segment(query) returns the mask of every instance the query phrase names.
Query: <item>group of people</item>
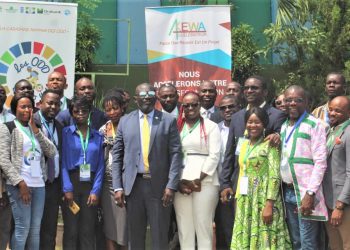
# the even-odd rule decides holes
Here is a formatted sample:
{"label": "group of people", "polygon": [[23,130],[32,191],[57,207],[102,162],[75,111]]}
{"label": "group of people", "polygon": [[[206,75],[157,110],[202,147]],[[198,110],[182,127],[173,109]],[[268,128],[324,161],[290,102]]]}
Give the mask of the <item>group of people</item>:
{"label": "group of people", "polygon": [[216,106],[217,92],[214,82],[204,80],[195,91],[186,91],[180,104],[176,86],[167,83],[156,89],[148,83],[141,83],[136,88],[134,98],[137,108],[128,114],[129,93],[119,88],[111,89],[104,97],[102,104],[104,112],[93,105],[95,94],[94,82],[84,77],[75,82],[73,100],[64,97],[64,91],[67,87],[66,79],[60,72],[52,72],[49,77],[38,108],[34,103],[32,86],[27,80],[16,82],[10,110],[3,108],[6,97],[5,90],[0,87],[0,167],[0,249],[5,249],[10,240],[10,249],[55,249],[55,243],[58,213],[61,206],[64,225],[63,249],[98,249],[96,222],[101,208],[106,249],[145,249],[146,233],[149,224],[152,249],[175,248],[177,240],[181,249],[325,249],[350,249],[350,157],[350,120],[350,101],[345,95],[345,77],[339,72],[330,73],[326,80],[326,91],[330,101],[311,112],[306,91],[300,85],[289,86],[274,102],[274,107],[267,102],[268,88],[266,80],[258,75],[249,77],[243,84],[232,82],[227,84],[225,93]]}

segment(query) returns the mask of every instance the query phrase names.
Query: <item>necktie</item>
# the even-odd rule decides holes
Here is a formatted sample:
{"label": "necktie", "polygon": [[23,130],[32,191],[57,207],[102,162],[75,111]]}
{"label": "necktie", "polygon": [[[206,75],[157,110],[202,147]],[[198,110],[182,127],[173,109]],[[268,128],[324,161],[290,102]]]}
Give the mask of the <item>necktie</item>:
{"label": "necktie", "polygon": [[149,151],[150,135],[150,131],[147,115],[144,114],[143,124],[142,129],[142,150],[144,167],[145,173],[149,173],[149,166],[148,155]]}
{"label": "necktie", "polygon": [[[48,158],[47,161],[47,176],[49,183],[52,183],[54,181],[55,177],[55,162],[54,158]],[[47,137],[52,141],[53,139],[50,134],[47,130],[47,128],[44,129],[44,130]],[[50,124],[53,124],[48,122],[47,123],[47,127],[50,128]]]}

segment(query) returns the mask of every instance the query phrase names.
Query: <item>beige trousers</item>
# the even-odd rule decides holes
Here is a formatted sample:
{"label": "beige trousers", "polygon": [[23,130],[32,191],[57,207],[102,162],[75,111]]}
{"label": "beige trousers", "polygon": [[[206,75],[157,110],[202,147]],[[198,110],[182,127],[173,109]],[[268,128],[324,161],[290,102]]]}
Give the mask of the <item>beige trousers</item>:
{"label": "beige trousers", "polygon": [[331,250],[350,250],[350,208],[348,205],[344,210],[343,217],[341,225],[335,227],[330,224],[330,220],[331,216],[333,210],[329,210],[329,220],[325,223],[329,239],[329,243]]}

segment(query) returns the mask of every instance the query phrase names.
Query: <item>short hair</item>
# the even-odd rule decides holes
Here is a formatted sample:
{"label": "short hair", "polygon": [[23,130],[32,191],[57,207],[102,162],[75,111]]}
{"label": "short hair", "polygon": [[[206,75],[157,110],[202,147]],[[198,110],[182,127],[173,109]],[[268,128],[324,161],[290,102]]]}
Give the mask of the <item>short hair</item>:
{"label": "short hair", "polygon": [[122,93],[118,91],[113,91],[104,96],[103,101],[102,103],[103,107],[109,102],[114,102],[116,103],[122,108],[125,103],[124,100]]}
{"label": "short hair", "polygon": [[251,107],[245,114],[245,124],[246,124],[249,118],[252,114],[254,114],[260,119],[263,124],[263,125],[265,129],[268,125],[269,121],[269,117],[265,109],[263,109],[259,107]]}
{"label": "short hair", "polygon": [[28,80],[24,79],[21,79],[17,81],[14,86],[13,90],[14,94],[16,91],[15,91],[17,87],[21,82],[25,82],[31,85],[32,87],[32,85]]}
{"label": "short hair", "polygon": [[81,96],[74,96],[72,100],[71,101],[69,108],[70,115],[73,116],[73,108],[75,107],[79,109],[85,109],[89,110],[89,112],[91,111],[93,106],[91,101],[89,101],[87,97],[83,95]]}
{"label": "short hair", "polygon": [[164,83],[166,84],[162,84],[158,89],[158,92],[162,90],[162,89],[166,87],[173,88],[177,94],[177,90],[176,87],[172,84],[168,83]]}
{"label": "short hair", "polygon": [[222,100],[226,100],[226,99],[235,101],[237,104],[241,104],[240,103],[239,99],[235,96],[231,94],[227,94],[223,96],[221,100],[222,102]]}
{"label": "short hair", "polygon": [[327,78],[329,75],[338,75],[340,78],[342,85],[345,85],[346,81],[346,79],[344,75],[340,72],[339,72],[333,71],[335,72],[331,72],[327,74]]}
{"label": "short hair", "polygon": [[41,100],[43,100],[46,95],[50,93],[55,94],[59,96],[60,96],[60,92],[58,90],[52,89],[46,89],[41,95]]}
{"label": "short hair", "polygon": [[248,79],[252,79],[251,78],[259,80],[260,84],[261,82],[262,89],[267,90],[267,82],[266,78],[262,77],[264,76],[257,75],[253,75],[249,77],[248,78]]}
{"label": "short hair", "polygon": [[34,109],[35,105],[34,98],[30,95],[27,93],[20,93],[15,95],[14,95],[11,101],[10,106],[12,114],[16,115],[16,112],[19,100],[21,100],[23,98],[27,98],[29,99]]}

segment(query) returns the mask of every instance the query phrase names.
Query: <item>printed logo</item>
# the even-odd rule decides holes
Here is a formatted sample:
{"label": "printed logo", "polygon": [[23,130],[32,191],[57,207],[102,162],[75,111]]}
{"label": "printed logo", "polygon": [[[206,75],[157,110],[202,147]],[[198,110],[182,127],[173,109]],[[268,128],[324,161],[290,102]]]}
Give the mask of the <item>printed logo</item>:
{"label": "printed logo", "polygon": [[206,29],[204,24],[203,21],[197,22],[184,22],[180,21],[176,18],[172,24],[168,33],[169,37],[171,34],[175,35],[177,40],[180,37],[188,37],[201,36],[205,36],[206,34]]}
{"label": "printed logo", "polygon": [[36,101],[39,101],[40,96],[44,89],[44,87],[47,81],[48,74],[54,71],[60,72],[64,75],[66,75],[66,68],[61,57],[54,49],[47,45],[37,41],[26,41],[13,45],[6,51],[0,55],[0,84],[4,86],[8,94],[16,82],[21,79],[26,79],[32,84],[36,97]]}

